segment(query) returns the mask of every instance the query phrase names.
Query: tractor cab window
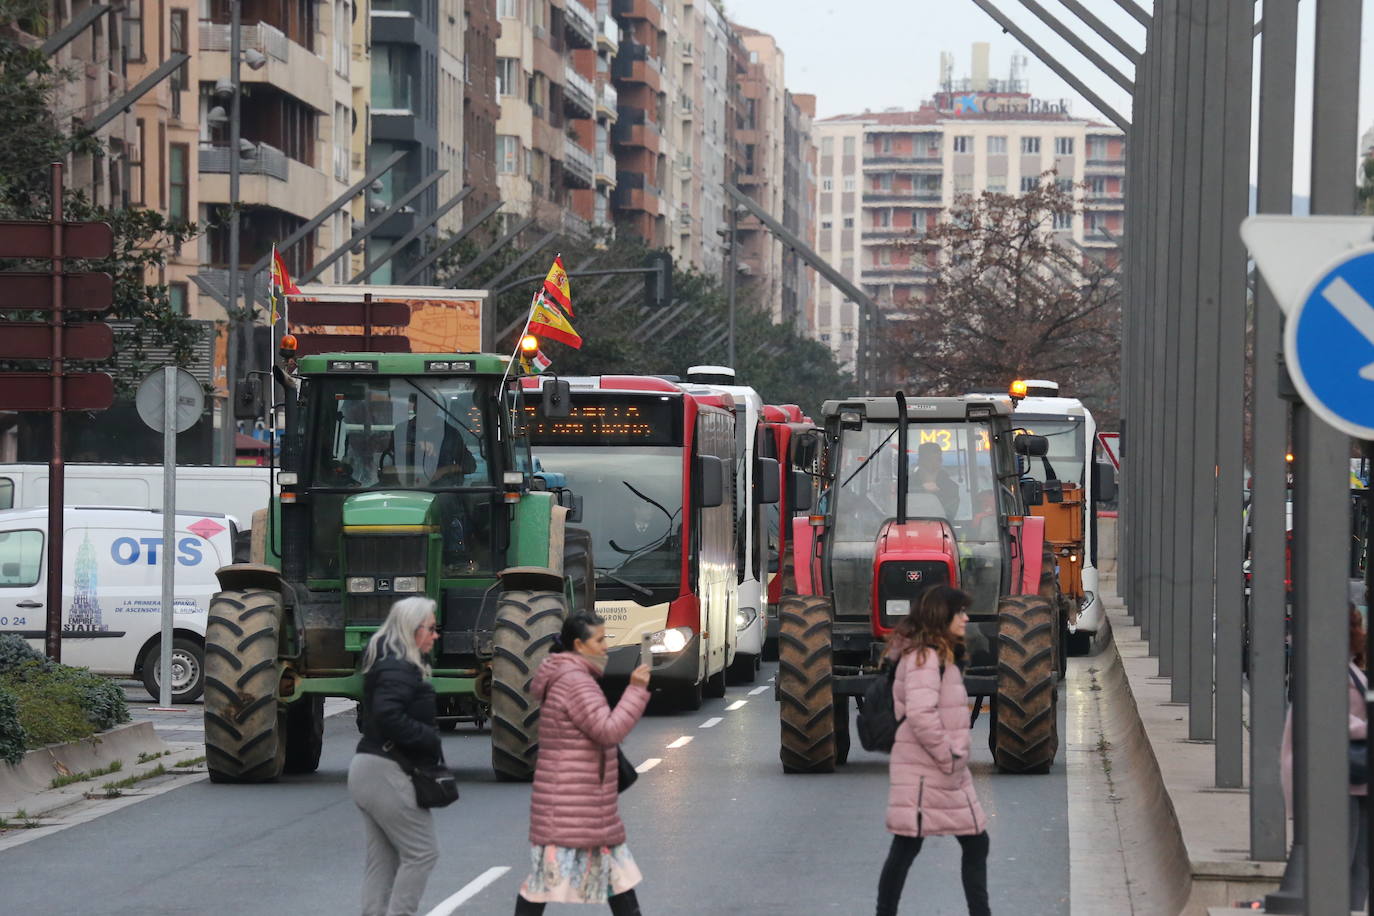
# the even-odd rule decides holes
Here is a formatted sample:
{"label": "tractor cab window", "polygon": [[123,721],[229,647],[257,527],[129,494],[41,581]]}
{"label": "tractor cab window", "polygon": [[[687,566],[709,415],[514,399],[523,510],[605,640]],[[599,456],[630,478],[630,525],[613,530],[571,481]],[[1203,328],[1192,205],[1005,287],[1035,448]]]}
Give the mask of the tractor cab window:
{"label": "tractor cab window", "polygon": [[329,378],[314,382],[312,397],[322,414],[312,460],[315,487],[361,490],[379,488],[443,489],[493,486],[484,425],[482,389],[473,378],[380,377],[364,379]]}
{"label": "tractor cab window", "polygon": [[[960,587],[973,597],[973,613],[995,613],[1003,566],[998,504],[999,488],[992,460],[989,428],[985,423],[909,424],[907,515],[911,519],[932,518],[947,520],[954,529],[959,553]],[[897,438],[896,423],[866,423],[861,430],[844,430],[840,439],[835,481],[827,493],[834,502],[835,590],[854,588],[855,592],[839,603],[857,607],[868,607],[872,573],[872,544],[882,525],[896,516]],[[851,569],[842,575],[838,568],[852,553]]]}
{"label": "tractor cab window", "polygon": [[1016,413],[1013,425],[1035,435],[1044,436],[1048,442],[1048,452],[1045,456],[1024,459],[1027,465],[1027,475],[1040,481],[1055,480],[1084,485],[1085,457],[1084,427],[1082,418],[1065,417],[1041,418]]}

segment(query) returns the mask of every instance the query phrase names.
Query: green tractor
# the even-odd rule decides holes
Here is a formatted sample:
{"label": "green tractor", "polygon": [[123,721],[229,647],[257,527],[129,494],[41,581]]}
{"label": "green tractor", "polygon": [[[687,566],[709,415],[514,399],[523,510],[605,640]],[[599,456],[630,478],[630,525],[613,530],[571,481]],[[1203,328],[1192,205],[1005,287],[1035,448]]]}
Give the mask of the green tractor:
{"label": "green tractor", "polygon": [[[422,595],[436,600],[440,634],[431,659],[441,723],[491,721],[493,768],[500,779],[531,779],[538,743],[538,707],[528,685],[570,609],[589,607],[594,584],[590,537],[567,524],[574,499],[564,488],[549,489],[533,471],[518,380],[508,377],[508,359],[491,355],[361,353],[304,356],[295,375],[277,374],[288,390],[277,497],[254,519],[252,562],[220,568],[207,626],[205,716],[208,772],[214,783],[252,783],[319,768],[325,697],[362,698],[362,651],[396,599]],[[568,383],[550,379],[543,390],[539,411],[550,417],[568,416]]]}

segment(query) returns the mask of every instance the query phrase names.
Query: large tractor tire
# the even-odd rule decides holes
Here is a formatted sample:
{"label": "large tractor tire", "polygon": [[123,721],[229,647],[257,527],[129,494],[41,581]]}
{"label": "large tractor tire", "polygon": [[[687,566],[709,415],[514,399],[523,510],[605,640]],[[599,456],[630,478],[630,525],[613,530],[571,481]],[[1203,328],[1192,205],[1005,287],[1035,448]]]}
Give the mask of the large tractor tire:
{"label": "large tractor tire", "polygon": [[256,783],[275,780],[284,768],[286,744],[283,717],[279,717],[277,695],[279,681],[278,640],[283,604],[279,592],[260,589],[222,591],[213,597],[208,614],[205,653],[205,693],[204,712],[208,774],[213,783]]}
{"label": "large tractor tire", "polygon": [[1011,773],[1047,773],[1055,758],[1058,745],[1057,722],[1057,621],[1054,607],[1043,598],[1034,595],[1004,596],[999,602],[998,649],[998,684],[991,738],[994,760],[1001,771]]}
{"label": "large tractor tire", "polygon": [[560,592],[536,590],[511,590],[502,594],[498,604],[493,644],[492,677],[492,766],[499,780],[528,781],[533,777],[538,748],[539,701],[531,694],[530,684],[539,665],[549,653],[568,613],[566,597]]}
{"label": "large tractor tire", "polygon": [[832,670],[831,603],[822,596],[787,596],[782,600],[779,612],[779,667],[777,677],[781,730],[780,756],[785,773],[827,773],[835,771],[837,756]]}
{"label": "large tractor tire", "polygon": [[323,745],[324,713],[325,697],[318,695],[307,695],[287,706],[281,713],[283,733],[286,741],[286,746],[283,772],[290,774],[310,774],[318,770]]}

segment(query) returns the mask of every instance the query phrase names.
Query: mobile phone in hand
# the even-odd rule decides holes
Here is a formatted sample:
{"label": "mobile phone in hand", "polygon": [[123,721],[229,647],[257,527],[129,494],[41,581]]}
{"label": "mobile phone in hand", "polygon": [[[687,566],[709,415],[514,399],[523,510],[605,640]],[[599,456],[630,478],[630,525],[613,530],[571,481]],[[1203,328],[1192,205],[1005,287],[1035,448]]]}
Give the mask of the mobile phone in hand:
{"label": "mobile phone in hand", "polygon": [[639,665],[652,666],[651,640],[651,636],[646,635],[641,638],[639,661]]}

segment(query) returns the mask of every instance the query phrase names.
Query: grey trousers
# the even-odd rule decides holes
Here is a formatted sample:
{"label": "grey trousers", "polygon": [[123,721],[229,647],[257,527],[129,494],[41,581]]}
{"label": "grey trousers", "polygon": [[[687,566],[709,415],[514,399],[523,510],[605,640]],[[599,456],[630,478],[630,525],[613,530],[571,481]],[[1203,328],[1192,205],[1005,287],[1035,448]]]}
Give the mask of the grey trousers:
{"label": "grey trousers", "polygon": [[353,757],[348,774],[348,790],[363,816],[367,838],[366,861],[362,894],[362,916],[414,916],[438,855],[432,812],[416,805],[413,786],[409,777],[394,760],[361,752]]}
{"label": "grey trousers", "polygon": [[1366,796],[1351,795],[1349,803],[1349,829],[1351,862],[1350,875],[1350,907],[1351,911],[1364,909],[1369,890],[1370,877],[1369,868],[1369,825],[1365,815],[1368,801]]}

